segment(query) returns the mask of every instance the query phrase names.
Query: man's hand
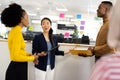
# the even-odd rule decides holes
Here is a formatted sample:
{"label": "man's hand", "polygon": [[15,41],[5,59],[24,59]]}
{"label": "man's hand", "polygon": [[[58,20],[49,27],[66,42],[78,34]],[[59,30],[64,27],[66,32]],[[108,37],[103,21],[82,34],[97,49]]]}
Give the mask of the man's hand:
{"label": "man's hand", "polygon": [[89,47],[88,50],[92,50],[91,51],[93,55],[92,56],[94,55],[94,48],[96,47]]}

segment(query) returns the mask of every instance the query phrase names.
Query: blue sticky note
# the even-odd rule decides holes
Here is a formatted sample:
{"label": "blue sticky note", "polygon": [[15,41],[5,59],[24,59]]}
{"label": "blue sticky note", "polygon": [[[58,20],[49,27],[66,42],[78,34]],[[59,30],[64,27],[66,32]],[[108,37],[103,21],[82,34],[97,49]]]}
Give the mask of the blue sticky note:
{"label": "blue sticky note", "polygon": [[77,19],[81,19],[81,14],[78,14],[76,15]]}

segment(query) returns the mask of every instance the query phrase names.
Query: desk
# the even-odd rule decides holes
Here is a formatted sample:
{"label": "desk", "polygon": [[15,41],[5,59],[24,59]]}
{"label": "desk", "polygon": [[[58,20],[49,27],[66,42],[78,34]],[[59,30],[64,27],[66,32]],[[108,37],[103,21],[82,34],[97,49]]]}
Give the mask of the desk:
{"label": "desk", "polygon": [[[82,57],[75,55],[68,54],[64,56],[56,56],[56,60],[55,75],[55,80],[89,80],[89,76],[91,72],[93,64],[94,64],[94,56],[92,57]],[[61,45],[59,49],[61,50],[65,50],[73,48],[74,46],[78,46],[77,49],[82,49],[87,50],[89,46],[94,46],[92,45],[76,44],[61,43],[58,45]]]}
{"label": "desk", "polygon": [[[89,76],[93,65],[94,63],[94,56],[92,57],[82,57],[75,55],[68,54],[64,56],[56,56],[55,69],[55,80],[89,80]],[[9,53],[7,44],[7,40],[0,40],[0,80],[5,80],[5,72],[10,61],[9,57]],[[77,45],[80,46],[76,48],[79,49],[86,49],[90,46],[93,46],[91,45],[87,45],[77,44],[59,43],[60,47],[58,48],[61,50],[65,50],[70,49]],[[28,80],[35,80],[34,77],[35,79],[34,74],[34,66],[32,65],[35,65],[31,62],[29,62],[28,65]],[[32,46],[31,42],[27,42],[26,45],[27,43],[26,50],[30,52],[31,52],[32,48],[31,50],[31,44]]]}

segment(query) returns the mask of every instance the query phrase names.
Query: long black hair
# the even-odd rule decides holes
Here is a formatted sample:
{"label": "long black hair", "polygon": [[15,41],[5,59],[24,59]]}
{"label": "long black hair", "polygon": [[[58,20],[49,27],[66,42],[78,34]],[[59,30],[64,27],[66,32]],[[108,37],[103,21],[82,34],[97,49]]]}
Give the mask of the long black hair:
{"label": "long black hair", "polygon": [[[53,38],[53,30],[54,29],[50,28],[49,33],[49,38],[52,45],[52,47],[54,47]],[[42,22],[45,20],[47,20],[51,23],[49,24],[52,25],[52,21],[48,18],[46,17],[41,20],[41,24],[42,26]]]}

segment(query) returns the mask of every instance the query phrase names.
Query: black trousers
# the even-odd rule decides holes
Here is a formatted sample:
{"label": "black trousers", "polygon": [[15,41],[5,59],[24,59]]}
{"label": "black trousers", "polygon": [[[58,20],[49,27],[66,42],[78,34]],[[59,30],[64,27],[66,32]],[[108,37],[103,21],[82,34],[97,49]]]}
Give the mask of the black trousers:
{"label": "black trousers", "polygon": [[27,80],[27,62],[15,62],[11,61],[6,72],[5,79],[6,80]]}

